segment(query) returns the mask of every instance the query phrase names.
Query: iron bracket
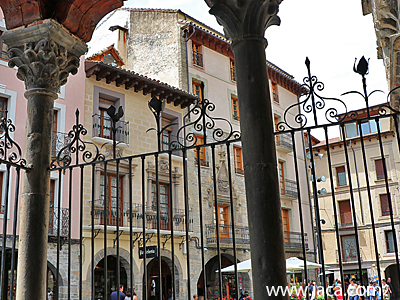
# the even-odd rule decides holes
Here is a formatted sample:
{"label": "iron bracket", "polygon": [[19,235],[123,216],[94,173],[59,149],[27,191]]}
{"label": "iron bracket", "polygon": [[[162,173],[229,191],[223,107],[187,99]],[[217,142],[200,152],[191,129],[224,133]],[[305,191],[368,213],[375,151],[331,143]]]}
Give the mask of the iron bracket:
{"label": "iron bracket", "polygon": [[172,238],[172,235],[166,235],[166,239],[165,240],[162,244],[163,244],[163,249],[165,249],[165,246],[166,242]]}
{"label": "iron bracket", "polygon": [[120,237],[123,233],[122,229],[121,231],[117,232],[118,231],[115,232],[116,236],[116,237],[113,241],[113,248],[115,248],[116,244],[116,242],[119,236]]}
{"label": "iron bracket", "polygon": [[96,230],[93,238],[96,238],[99,234],[101,230],[102,229],[97,229],[99,230]]}
{"label": "iron bracket", "polygon": [[135,248],[135,244],[137,240],[141,237],[142,233],[141,232],[139,233],[135,233],[135,238],[132,242],[131,249],[134,249]]}
{"label": "iron bracket", "polygon": [[179,250],[181,250],[183,245],[186,240],[186,237],[182,237],[182,240],[179,244]]}

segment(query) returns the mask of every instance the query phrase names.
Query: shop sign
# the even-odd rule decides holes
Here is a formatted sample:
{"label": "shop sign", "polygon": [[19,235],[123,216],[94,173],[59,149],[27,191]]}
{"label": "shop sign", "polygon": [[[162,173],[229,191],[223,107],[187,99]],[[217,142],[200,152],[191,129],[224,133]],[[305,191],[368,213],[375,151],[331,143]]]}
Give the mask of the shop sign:
{"label": "shop sign", "polygon": [[[146,258],[152,258],[157,257],[157,246],[147,246],[146,249]],[[144,247],[139,247],[139,259],[143,259],[144,257]]]}

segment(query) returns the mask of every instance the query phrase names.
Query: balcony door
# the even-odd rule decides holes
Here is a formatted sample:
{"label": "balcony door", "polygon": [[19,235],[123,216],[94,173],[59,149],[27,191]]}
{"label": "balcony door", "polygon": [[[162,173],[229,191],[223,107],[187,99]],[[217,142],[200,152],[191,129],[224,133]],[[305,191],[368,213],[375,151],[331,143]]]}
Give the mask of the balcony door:
{"label": "balcony door", "polygon": [[289,213],[288,209],[281,209],[282,217],[282,221],[284,236],[284,241],[286,242],[290,242],[290,236],[289,231],[290,233],[289,217]]}
{"label": "balcony door", "polygon": [[[160,218],[160,229],[169,230],[170,230],[171,226],[170,207],[170,200],[169,193],[170,195],[169,188],[170,188],[169,184],[165,183],[159,183],[159,196]],[[157,203],[156,184],[154,181],[152,184],[152,209],[155,213],[157,208]],[[157,224],[156,223],[157,219],[154,219],[153,226],[152,228],[157,228]]]}
{"label": "balcony door", "polygon": [[[221,239],[225,239],[229,238],[230,234],[229,229],[230,231],[229,218],[229,206],[223,205],[218,205],[217,213],[218,217],[219,235]],[[214,222],[216,222],[216,218],[215,207],[214,205]]]}
{"label": "balcony door", "polygon": [[[102,214],[100,222],[101,222],[101,225],[104,225],[107,219],[107,225],[111,225],[116,226],[117,224],[117,201],[119,201],[119,212],[118,216],[119,220],[119,226],[123,226],[123,193],[122,195],[123,189],[123,183],[122,176],[119,177],[119,185],[117,182],[117,178],[115,174],[107,174],[107,180],[106,180],[103,172],[100,177],[100,197],[103,210],[104,208],[104,202],[105,184],[107,187],[107,197],[106,201],[107,211],[107,215],[105,219],[104,213]],[[117,194],[117,184],[119,191]],[[119,194],[119,199],[117,198]]]}
{"label": "balcony door", "polygon": [[281,195],[285,195],[285,181],[284,166],[284,162],[282,161],[278,161],[279,173],[279,179]]}

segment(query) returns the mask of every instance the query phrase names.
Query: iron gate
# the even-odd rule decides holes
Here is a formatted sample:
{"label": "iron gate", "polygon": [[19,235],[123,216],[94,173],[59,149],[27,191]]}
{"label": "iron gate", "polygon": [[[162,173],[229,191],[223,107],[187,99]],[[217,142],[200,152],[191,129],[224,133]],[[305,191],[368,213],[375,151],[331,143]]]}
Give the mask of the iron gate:
{"label": "iron gate", "polygon": [[[248,227],[242,165],[240,155],[240,135],[228,121],[210,116],[215,106],[204,98],[185,115],[185,125],[179,129],[174,141],[166,146],[162,138],[169,125],[162,127],[160,119],[161,105],[156,97],[148,104],[155,117],[158,147],[154,152],[123,157],[120,153],[116,137],[118,119],[115,108],[109,111],[111,127],[106,129],[114,132],[112,146],[99,147],[86,138],[87,131],[79,121],[79,112],[76,113],[76,124],[68,135],[69,143],[59,151],[50,168],[56,175],[58,188],[53,190],[59,200],[49,215],[48,278],[51,298],[56,299],[105,299],[122,284],[143,299],[190,299],[196,293],[208,299],[226,297],[239,298],[239,292],[251,288],[250,277],[234,263],[248,259],[250,254]],[[298,224],[299,232],[286,231],[284,235],[287,257],[294,256],[319,263],[321,277],[305,268],[301,276],[306,286],[314,278],[324,287],[331,284],[333,279],[340,279],[343,287],[352,276],[360,281],[360,286],[367,286],[370,280],[378,279],[381,289],[383,275],[393,277],[393,292],[400,296],[400,278],[397,240],[399,223],[398,214],[398,164],[399,158],[398,111],[388,103],[372,106],[368,104],[374,92],[367,94],[365,79],[368,69],[368,62],[363,58],[354,70],[362,76],[363,92],[345,92],[344,97],[362,97],[366,104],[362,110],[348,111],[344,100],[320,96],[323,86],[311,73],[309,60],[306,64],[309,74],[299,92],[299,102],[288,107],[277,122],[276,143],[278,151],[289,154],[291,160],[281,161],[278,154],[278,166],[290,176],[280,178],[281,201],[292,201],[292,223]],[[1,274],[1,294],[3,299],[12,299],[14,295],[18,234],[17,230],[20,169],[29,171],[19,148],[8,134],[15,129],[9,120],[1,122],[2,140],[0,147],[1,163],[5,165],[5,195],[2,207],[3,219]],[[222,268],[234,264],[234,273],[222,273]],[[16,176],[12,194],[9,176]],[[8,225],[8,219],[12,220],[12,233]],[[396,97],[396,89],[388,97]],[[11,210],[15,214],[12,219],[8,214]]]}

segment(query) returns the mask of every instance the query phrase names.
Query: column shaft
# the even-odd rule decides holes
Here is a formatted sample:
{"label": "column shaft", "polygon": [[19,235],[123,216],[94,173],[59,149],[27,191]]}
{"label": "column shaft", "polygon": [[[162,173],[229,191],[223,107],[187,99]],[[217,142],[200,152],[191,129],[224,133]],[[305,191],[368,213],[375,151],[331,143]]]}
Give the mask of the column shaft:
{"label": "column shaft", "polygon": [[[265,46],[266,42],[262,37],[240,40],[233,43],[232,48],[234,52],[237,75],[237,85],[239,101],[245,179],[248,215],[250,234],[250,243],[252,264],[254,299],[268,299],[267,286],[286,286],[286,275],[285,254],[282,227],[281,207],[279,189],[274,132],[265,53]],[[282,299],[287,298],[280,294],[277,298]]]}
{"label": "column shaft", "polygon": [[34,166],[31,171],[25,173],[21,202],[20,215],[19,246],[17,280],[18,284],[17,295],[17,300],[34,299],[46,299],[47,263],[47,243],[48,235],[50,174],[49,167],[51,151],[51,137],[54,97],[48,94],[34,93],[28,93],[27,115],[28,115],[26,127],[27,134],[26,143],[26,158],[28,165]]}

